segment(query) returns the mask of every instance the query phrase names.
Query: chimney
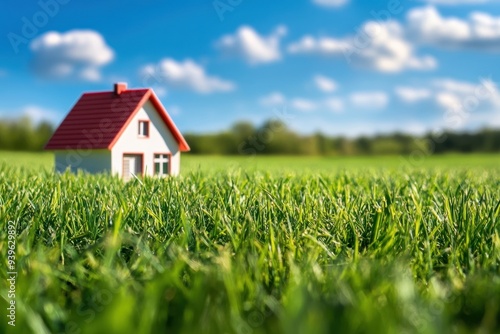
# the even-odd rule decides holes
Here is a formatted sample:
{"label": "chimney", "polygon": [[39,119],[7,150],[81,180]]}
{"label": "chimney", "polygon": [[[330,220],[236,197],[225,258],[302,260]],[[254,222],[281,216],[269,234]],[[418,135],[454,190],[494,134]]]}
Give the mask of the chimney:
{"label": "chimney", "polygon": [[115,83],[114,86],[114,93],[115,95],[119,95],[123,92],[127,90],[127,84],[125,83]]}

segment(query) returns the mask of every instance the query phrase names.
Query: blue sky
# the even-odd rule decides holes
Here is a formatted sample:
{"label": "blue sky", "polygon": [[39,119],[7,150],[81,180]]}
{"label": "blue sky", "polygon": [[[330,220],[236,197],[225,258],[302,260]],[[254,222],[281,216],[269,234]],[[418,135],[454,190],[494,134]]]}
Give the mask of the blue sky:
{"label": "blue sky", "polygon": [[500,82],[500,2],[490,0],[317,0],[269,1],[258,0],[116,1],[45,0],[24,2],[5,0],[0,11],[0,86],[0,117],[14,117],[26,114],[36,119],[46,118],[59,123],[83,92],[109,90],[114,82],[125,81],[132,87],[152,86],[182,131],[210,132],[227,128],[237,120],[248,120],[258,124],[267,119],[279,117],[295,130],[305,133],[317,131],[350,136],[397,131],[419,133],[447,128],[472,130],[485,126],[500,126],[500,94],[496,82]]}

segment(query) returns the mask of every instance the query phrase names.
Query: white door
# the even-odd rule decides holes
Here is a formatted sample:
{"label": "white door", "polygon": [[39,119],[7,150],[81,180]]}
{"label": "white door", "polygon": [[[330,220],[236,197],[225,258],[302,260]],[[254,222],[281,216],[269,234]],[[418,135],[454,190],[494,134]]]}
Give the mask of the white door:
{"label": "white door", "polygon": [[135,176],[142,176],[142,155],[136,154],[124,154],[123,157],[123,178],[126,182]]}

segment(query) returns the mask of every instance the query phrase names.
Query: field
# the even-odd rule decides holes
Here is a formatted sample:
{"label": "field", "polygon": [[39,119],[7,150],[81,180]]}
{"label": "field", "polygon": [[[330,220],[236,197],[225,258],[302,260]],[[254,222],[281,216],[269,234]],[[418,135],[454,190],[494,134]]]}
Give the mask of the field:
{"label": "field", "polygon": [[[280,157],[184,157],[181,177],[162,180],[138,179],[126,184],[112,177],[51,173],[51,154],[24,154],[0,152],[0,234],[1,264],[0,307],[3,311],[0,332],[27,333],[272,333],[489,333],[500,332],[500,155],[456,155],[407,159],[400,157],[334,158]],[[8,305],[7,256],[9,223],[15,227],[16,328],[9,326],[5,316]]]}

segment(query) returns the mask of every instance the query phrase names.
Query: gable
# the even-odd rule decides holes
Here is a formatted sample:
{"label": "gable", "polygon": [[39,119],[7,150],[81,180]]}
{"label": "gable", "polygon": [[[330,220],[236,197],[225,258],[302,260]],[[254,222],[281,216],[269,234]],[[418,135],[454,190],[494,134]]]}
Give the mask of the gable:
{"label": "gable", "polygon": [[173,121],[157,97],[152,90],[149,90],[149,94],[147,98],[148,99],[144,99],[122,128],[119,133],[110,144],[109,149],[111,149],[116,143],[119,140],[120,136],[127,127],[132,120],[134,115],[142,108],[144,107],[146,103],[150,103],[153,108],[160,117],[175,140],[177,141],[180,152],[185,152],[190,150],[189,146],[180,132],[175,125]]}
{"label": "gable", "polygon": [[[172,133],[168,128],[153,105],[150,101],[146,101],[140,110],[136,113],[113,145],[112,151],[120,155],[127,152],[142,153],[146,153],[146,156],[153,156],[154,153],[167,153],[176,154],[179,150],[179,145]],[[149,131],[147,138],[139,135],[139,122],[147,120]]]}

